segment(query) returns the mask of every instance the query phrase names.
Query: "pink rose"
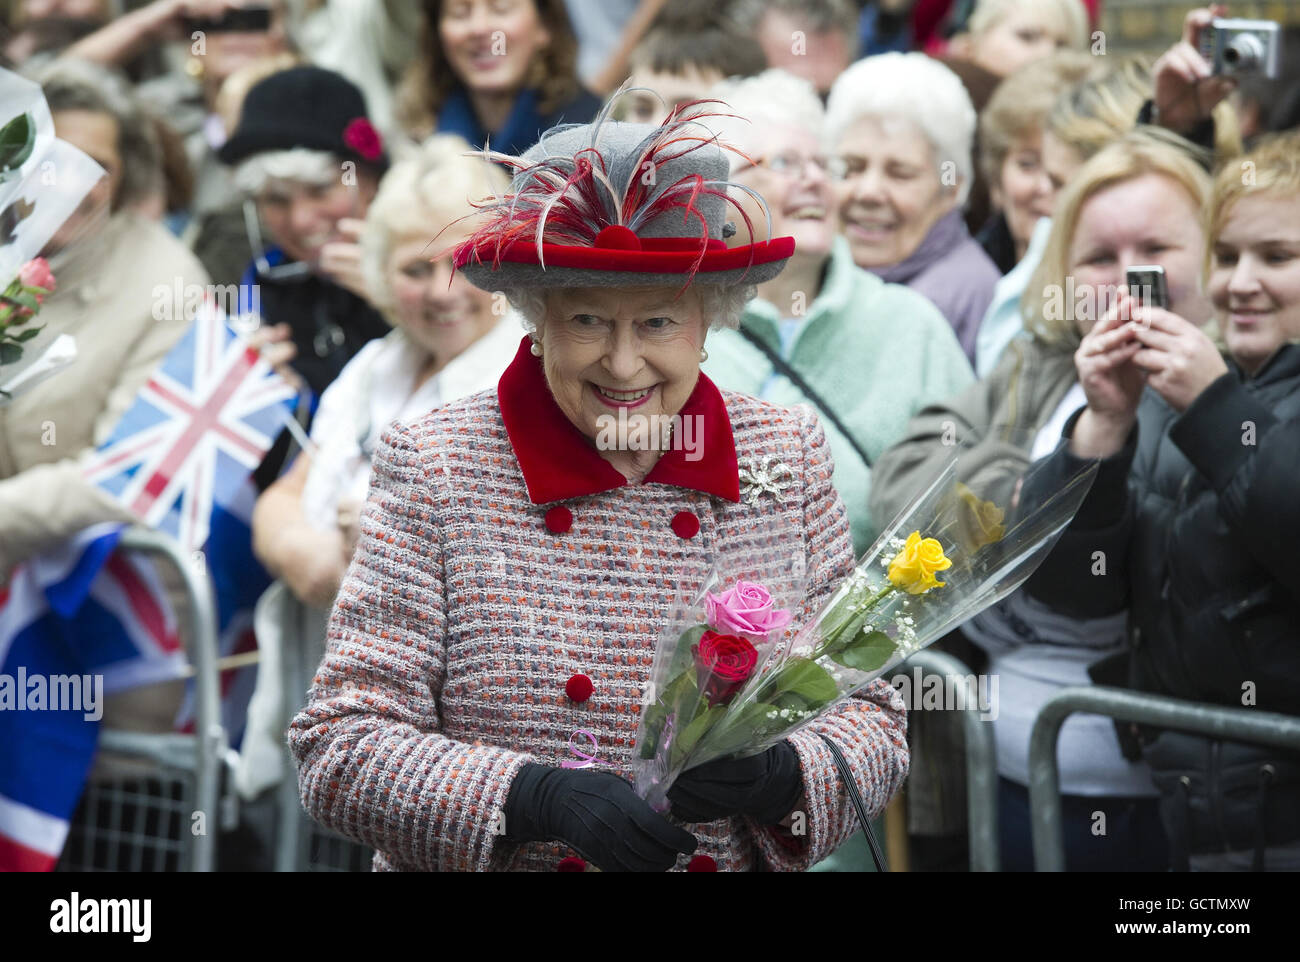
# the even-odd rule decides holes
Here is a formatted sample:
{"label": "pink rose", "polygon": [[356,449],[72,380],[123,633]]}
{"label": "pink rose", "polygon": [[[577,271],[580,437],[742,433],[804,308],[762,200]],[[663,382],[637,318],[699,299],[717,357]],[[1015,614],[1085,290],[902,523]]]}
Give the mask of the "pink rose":
{"label": "pink rose", "polygon": [[38,257],[25,263],[19,270],[19,279],[21,284],[26,287],[35,287],[50,291],[55,290],[55,280],[47,261],[43,258]]}
{"label": "pink rose", "polygon": [[718,594],[708,593],[705,600],[706,616],[710,625],[720,632],[745,634],[762,637],[785,628],[791,621],[791,613],[785,609],[774,609],[771,595],[762,585],[741,581],[732,588]]}

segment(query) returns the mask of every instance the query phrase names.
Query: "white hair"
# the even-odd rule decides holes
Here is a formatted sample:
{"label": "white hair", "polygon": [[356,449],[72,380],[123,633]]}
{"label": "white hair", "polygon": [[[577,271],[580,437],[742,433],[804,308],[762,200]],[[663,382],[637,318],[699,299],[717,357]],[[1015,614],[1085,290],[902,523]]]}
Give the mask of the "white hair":
{"label": "white hair", "polygon": [[[703,122],[724,141],[752,154],[752,146],[767,126],[798,126],[810,132],[817,143],[822,139],[825,111],[813,85],[807,80],[777,68],[771,68],[753,77],[724,80],[713,87],[706,96],[724,102],[728,107],[714,105],[714,109],[739,116],[710,117]],[[733,168],[740,159],[728,151]]]}
{"label": "white hair", "polygon": [[940,173],[947,162],[954,164],[959,177],[958,204],[964,206],[971,187],[973,176],[972,146],[977,120],[976,112],[961,80],[947,67],[922,52],[883,54],[862,59],[848,67],[836,80],[829,94],[825,127],[826,144],[835,150],[850,126],[866,117],[905,119],[916,125],[932,146]]}
{"label": "white hair", "polygon": [[331,152],[298,147],[293,149],[261,152],[247,158],[237,166],[234,176],[235,184],[244,194],[255,195],[260,193],[271,180],[290,180],[323,187],[341,178],[343,161]]}
{"label": "white hair", "polygon": [[[757,290],[754,284],[742,284],[719,285],[693,282],[690,289],[696,292],[699,298],[702,315],[709,320],[710,329],[738,329],[745,305],[756,296]],[[502,291],[511,305],[521,317],[526,331],[535,335],[545,323],[547,308],[547,290],[536,288],[507,288]]]}

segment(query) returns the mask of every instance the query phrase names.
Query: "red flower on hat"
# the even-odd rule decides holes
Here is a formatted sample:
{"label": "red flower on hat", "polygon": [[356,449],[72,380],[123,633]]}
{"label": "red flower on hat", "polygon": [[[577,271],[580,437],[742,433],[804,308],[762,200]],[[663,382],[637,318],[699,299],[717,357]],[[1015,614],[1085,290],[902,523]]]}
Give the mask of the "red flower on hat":
{"label": "red flower on hat", "polygon": [[358,117],[349,122],[343,133],[343,140],[346,146],[367,161],[375,161],[382,155],[382,138],[367,118],[363,117]]}

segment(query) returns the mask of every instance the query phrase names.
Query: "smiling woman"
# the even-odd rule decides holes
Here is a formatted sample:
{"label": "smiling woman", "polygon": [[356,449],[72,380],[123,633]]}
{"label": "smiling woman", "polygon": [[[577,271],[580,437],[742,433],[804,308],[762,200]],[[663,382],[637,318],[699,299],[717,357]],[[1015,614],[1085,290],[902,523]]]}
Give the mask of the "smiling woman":
{"label": "smiling woman", "polygon": [[973,362],[977,329],[1000,275],[994,264],[969,234],[961,215],[973,181],[972,145],[977,119],[967,91],[952,71],[921,53],[872,56],[856,63],[838,77],[827,104],[827,142],[831,148],[840,226],[858,265],[888,281],[905,284],[929,298],[947,318],[969,359]]}
{"label": "smiling woman", "polygon": [[[778,274],[793,250],[788,236],[728,248],[722,238],[729,208],[728,160],[706,130],[687,120],[655,126],[603,122],[552,129],[524,157],[496,157],[517,170],[509,193],[485,206],[486,221],[456,253],[457,267],[480,290],[510,290],[534,326],[495,387],[387,431],[379,446],[358,548],[335,605],[328,648],[307,705],[289,730],[305,806],[321,822],[377,848],[376,868],[403,870],[567,870],[589,863],[603,870],[803,870],[851,836],[855,814],[822,733],[842,749],[871,810],[881,810],[908,768],[901,698],[883,681],[758,757],[718,762],[706,776],[686,772],[676,785],[712,785],[710,817],[654,810],[629,784],[639,712],[657,639],[666,628],[676,588],[692,592],[721,560],[743,551],[757,569],[731,575],[777,584],[793,566],[807,573],[799,614],[807,620],[851,568],[853,557],[844,507],[834,492],[825,436],[815,416],[717,388],[699,369],[707,328],[725,318],[712,310]],[[776,460],[789,467],[794,488],[778,499],[740,499],[741,464]],[[696,443],[641,448],[626,429],[602,440],[602,426],[635,420],[682,425]],[[593,764],[578,769],[563,763],[575,731],[599,746]]]}

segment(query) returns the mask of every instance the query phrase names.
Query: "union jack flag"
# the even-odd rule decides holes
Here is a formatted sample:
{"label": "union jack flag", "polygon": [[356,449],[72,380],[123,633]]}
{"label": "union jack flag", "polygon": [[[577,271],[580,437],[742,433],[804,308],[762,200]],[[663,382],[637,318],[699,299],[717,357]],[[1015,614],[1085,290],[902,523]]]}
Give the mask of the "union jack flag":
{"label": "union jack flag", "polygon": [[210,298],[197,313],[195,322],[142,389],[113,432],[83,469],[86,479],[112,495],[149,526],[169,534],[189,551],[198,551],[208,539],[214,506],[226,506],[236,499],[251,472],[259,465],[289,417],[296,393],[229,325],[224,314]]}

